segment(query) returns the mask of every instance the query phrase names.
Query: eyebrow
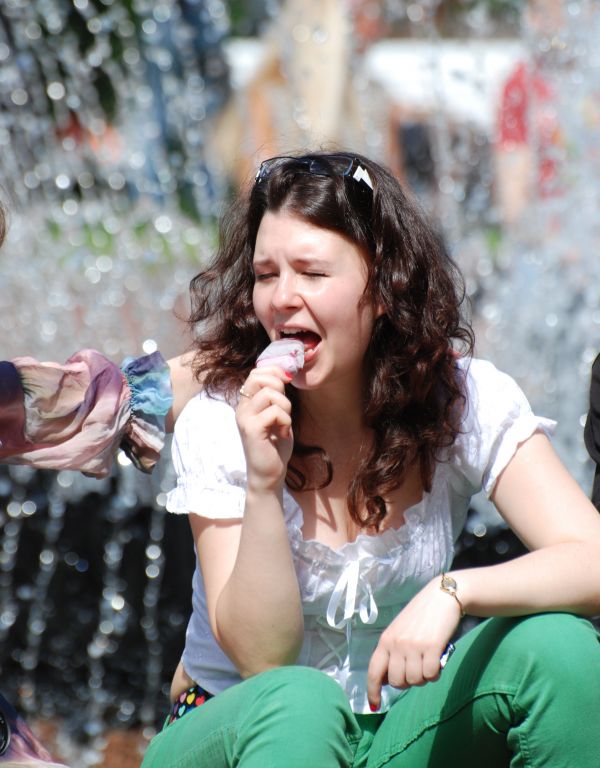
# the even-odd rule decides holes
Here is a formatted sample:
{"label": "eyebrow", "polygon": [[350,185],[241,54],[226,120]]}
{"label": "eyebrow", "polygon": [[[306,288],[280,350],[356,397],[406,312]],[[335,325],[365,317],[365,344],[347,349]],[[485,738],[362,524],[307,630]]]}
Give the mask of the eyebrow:
{"label": "eyebrow", "polygon": [[[331,268],[331,262],[320,258],[297,256],[291,260],[294,265],[300,265],[324,268]],[[271,258],[266,256],[264,257],[258,257],[253,259],[253,267],[270,265],[275,261]]]}

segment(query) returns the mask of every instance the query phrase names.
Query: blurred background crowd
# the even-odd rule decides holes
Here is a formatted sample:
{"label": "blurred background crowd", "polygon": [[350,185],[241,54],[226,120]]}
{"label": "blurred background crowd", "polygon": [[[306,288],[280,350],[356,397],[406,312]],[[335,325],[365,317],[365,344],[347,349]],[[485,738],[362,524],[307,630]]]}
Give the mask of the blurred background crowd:
{"label": "blurred background crowd", "polygon": [[[539,414],[559,420],[556,448],[587,492],[592,475],[582,441],[591,363],[600,349],[600,226],[598,217],[600,190],[600,9],[594,0],[83,0],[0,0],[0,191],[9,212],[9,234],[0,256],[0,358],[24,354],[61,362],[80,347],[95,347],[114,360],[160,349],[167,358],[187,349],[187,285],[214,247],[218,215],[231,193],[252,177],[262,158],[303,149],[352,148],[388,165],[434,219],[465,276],[478,353],[517,378]],[[0,467],[0,688],[52,741],[65,760],[77,765],[133,765],[166,710],[168,681],[179,656],[189,609],[191,571],[187,522],[164,515],[165,494],[174,481],[168,456],[149,479],[120,457],[110,478],[96,481],[71,472],[38,472],[22,467]],[[489,562],[516,554],[520,548],[483,500],[476,500],[457,556],[465,563]]]}

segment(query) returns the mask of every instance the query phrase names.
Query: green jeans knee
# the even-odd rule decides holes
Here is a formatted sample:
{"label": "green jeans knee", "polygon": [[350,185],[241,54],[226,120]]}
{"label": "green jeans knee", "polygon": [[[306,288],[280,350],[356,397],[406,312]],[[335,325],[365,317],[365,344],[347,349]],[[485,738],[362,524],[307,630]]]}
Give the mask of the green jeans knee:
{"label": "green jeans knee", "polygon": [[590,768],[600,766],[600,645],[598,635],[589,621],[568,614],[549,613],[520,618],[498,618],[485,621],[456,643],[457,649],[438,682],[409,690],[390,710],[374,738],[363,764],[369,768],[436,767],[537,768]]}
{"label": "green jeans knee", "polygon": [[294,666],[273,669],[248,679],[219,694],[166,728],[152,740],[141,768],[284,768],[335,768],[352,766],[357,745],[361,737],[361,731],[340,686],[321,672],[307,667]]}
{"label": "green jeans knee", "polygon": [[600,752],[600,642],[590,622],[568,614],[550,613],[521,618],[488,619],[458,641],[456,651],[437,682],[407,690],[386,715],[354,716],[340,687],[321,672],[303,667],[286,667],[265,672],[230,688],[166,728],[150,744],[142,768],[385,768],[535,768],[598,768]]}

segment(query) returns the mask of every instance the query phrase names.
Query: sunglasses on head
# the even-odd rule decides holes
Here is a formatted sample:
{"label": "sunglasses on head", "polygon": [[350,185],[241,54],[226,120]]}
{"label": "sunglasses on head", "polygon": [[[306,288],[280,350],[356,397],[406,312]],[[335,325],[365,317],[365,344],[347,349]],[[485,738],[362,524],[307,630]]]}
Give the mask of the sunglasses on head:
{"label": "sunglasses on head", "polygon": [[[344,155],[333,155],[325,157],[307,155],[298,157],[288,156],[277,156],[266,160],[262,162],[255,176],[255,184],[259,184],[268,178],[273,171],[283,167],[314,175],[333,177],[338,175],[351,178],[358,183],[367,187],[372,191],[373,184],[367,169],[361,165],[357,158]],[[335,167],[336,160],[340,162],[341,168]]]}

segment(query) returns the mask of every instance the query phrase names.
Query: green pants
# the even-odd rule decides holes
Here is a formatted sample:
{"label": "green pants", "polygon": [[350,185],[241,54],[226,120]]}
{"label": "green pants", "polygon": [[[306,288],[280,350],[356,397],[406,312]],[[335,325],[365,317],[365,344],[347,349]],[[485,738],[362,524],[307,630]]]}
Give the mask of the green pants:
{"label": "green pants", "polygon": [[321,672],[303,667],[285,667],[267,671],[228,689],[163,730],[150,743],[142,768],[335,768],[401,768],[496,768],[501,766],[547,768],[598,768],[600,764],[600,645],[598,635],[589,622],[567,614],[549,613],[518,619],[488,619],[457,642],[457,649],[437,682],[410,689],[385,715],[353,715],[340,687]]}

